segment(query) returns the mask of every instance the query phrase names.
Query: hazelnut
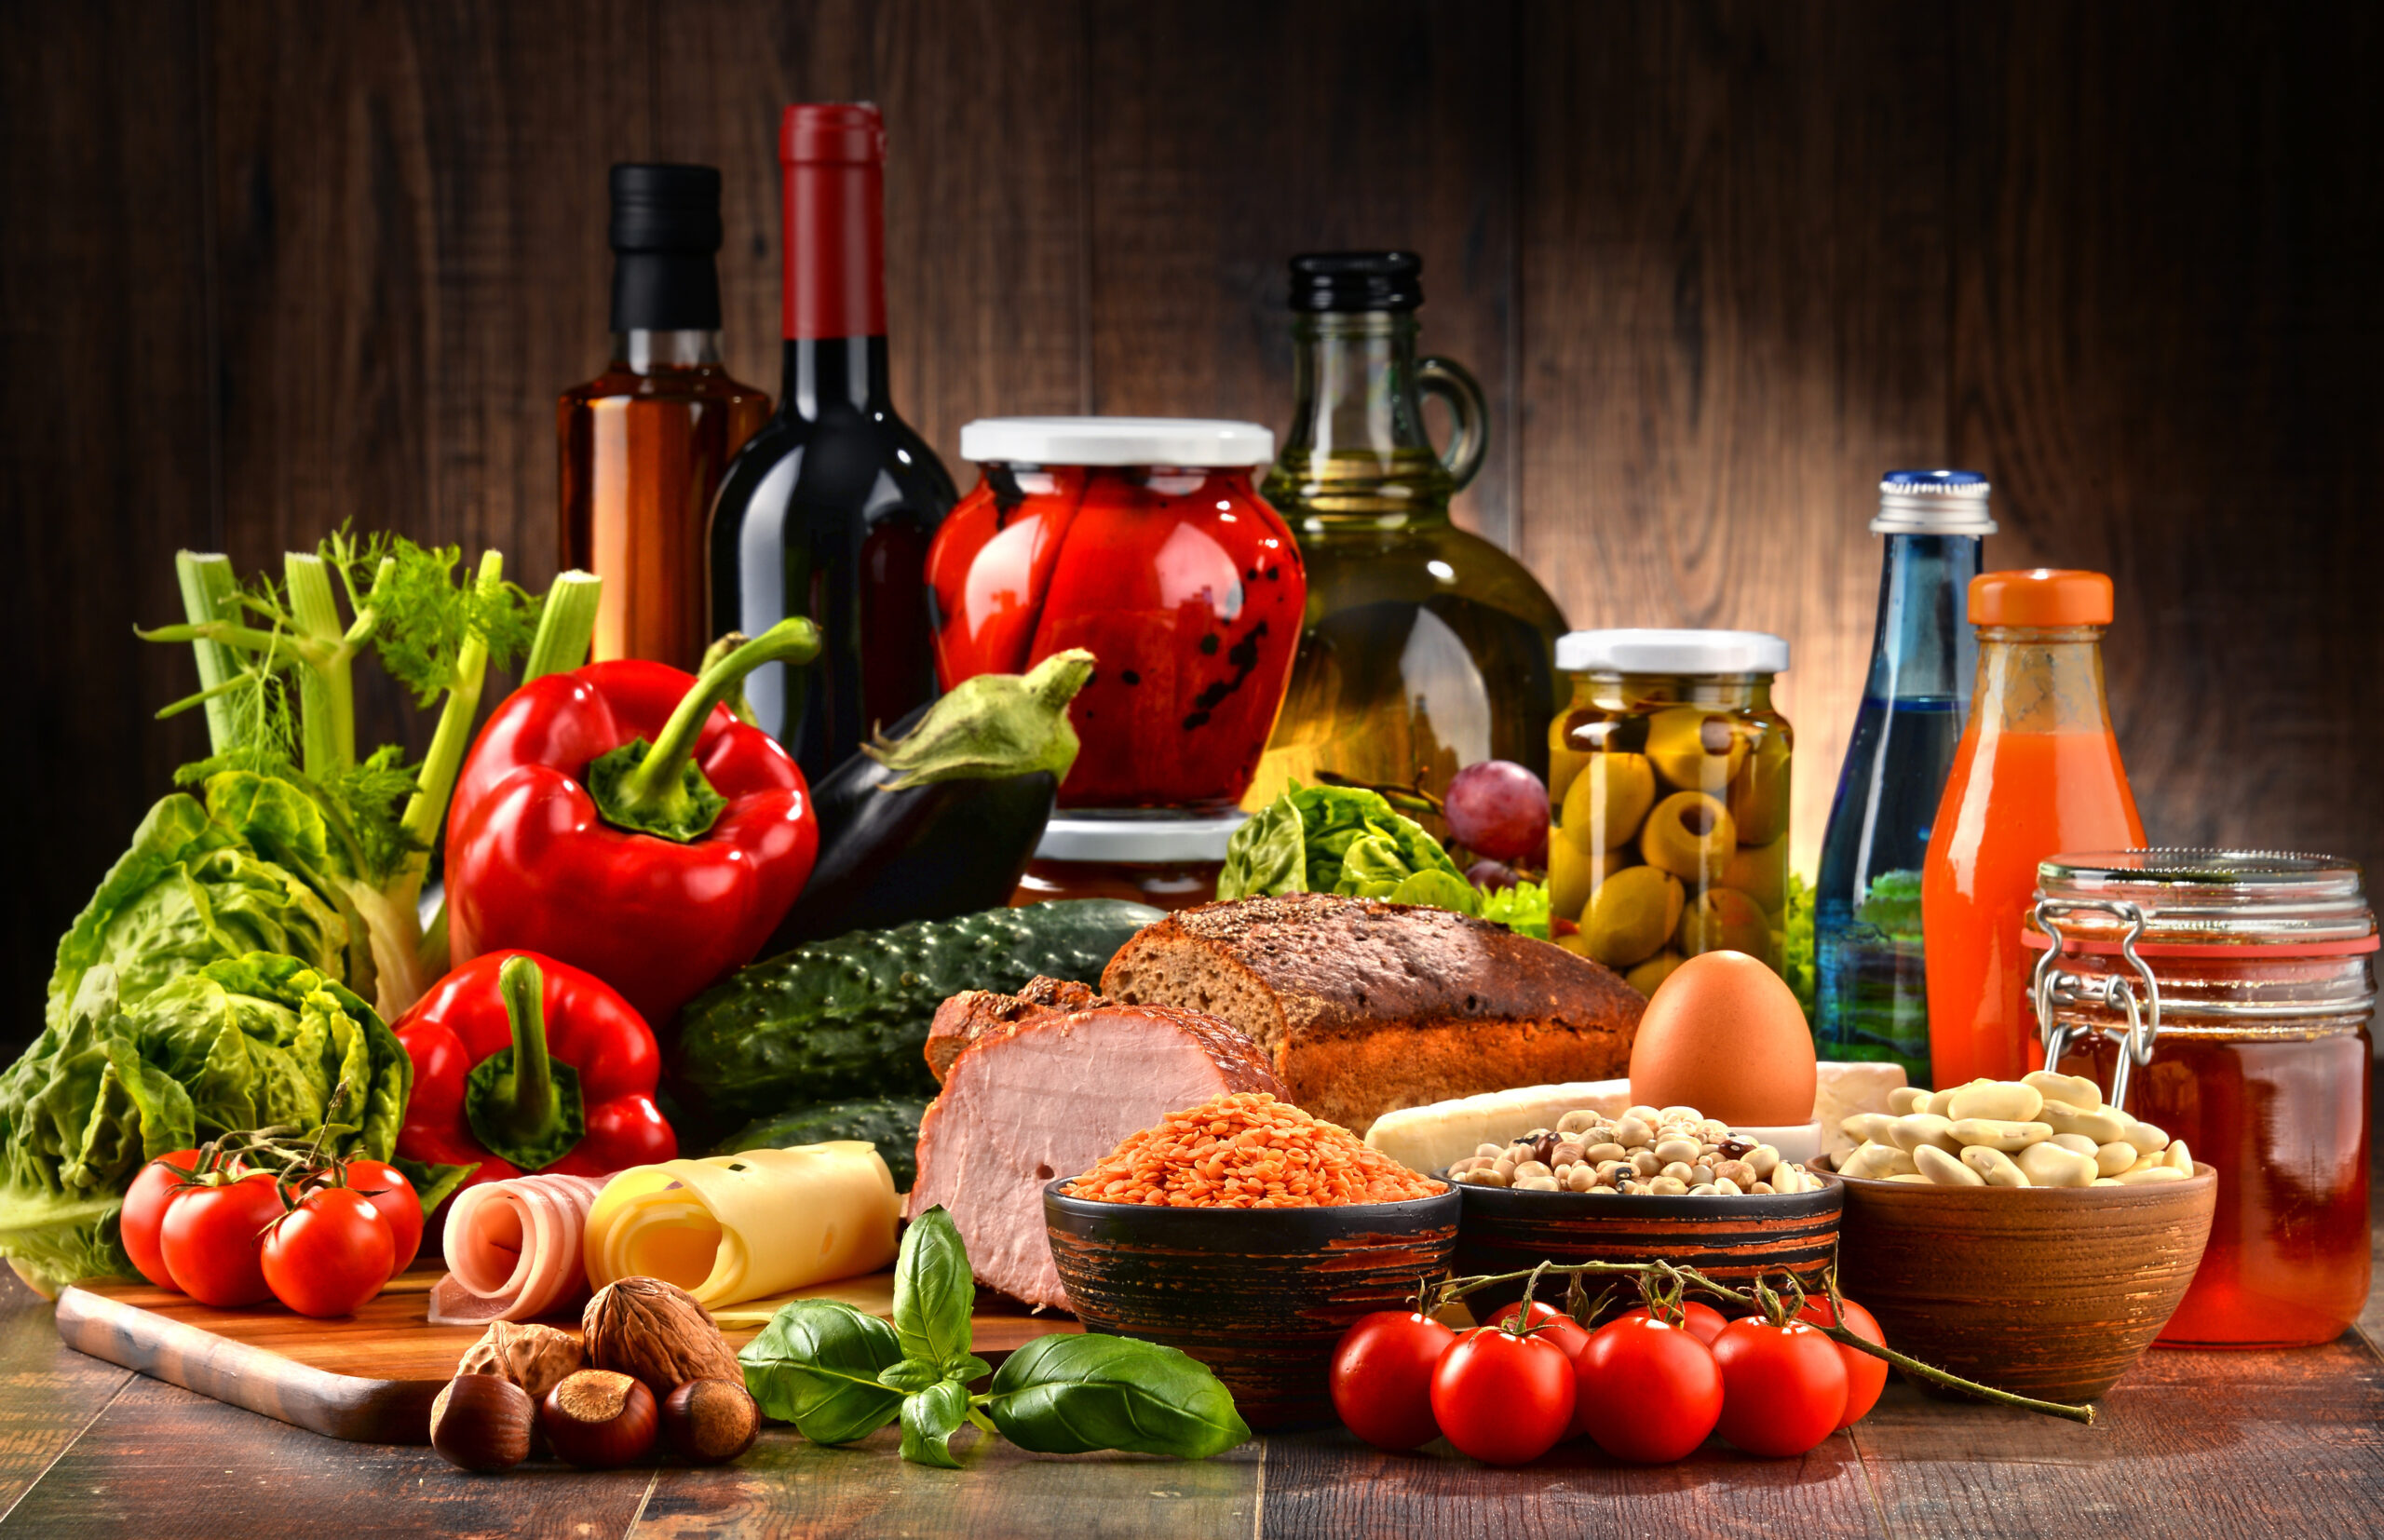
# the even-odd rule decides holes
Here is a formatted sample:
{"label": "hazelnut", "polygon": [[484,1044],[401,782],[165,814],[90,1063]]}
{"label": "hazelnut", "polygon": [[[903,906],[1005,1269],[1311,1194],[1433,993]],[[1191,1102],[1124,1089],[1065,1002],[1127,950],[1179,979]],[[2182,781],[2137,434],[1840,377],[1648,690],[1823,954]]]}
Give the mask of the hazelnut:
{"label": "hazelnut", "polygon": [[601,1370],[583,1370],[566,1377],[549,1392],[541,1408],[539,1425],[557,1456],[573,1465],[588,1468],[610,1468],[638,1459],[650,1451],[656,1441],[658,1417],[655,1398],[643,1382],[629,1374]]}
{"label": "hazelnut", "polygon": [[691,1464],[710,1465],[733,1461],[750,1449],[757,1437],[761,1422],[757,1404],[743,1385],[718,1380],[691,1381],[673,1389],[661,1409],[661,1437],[668,1449]]}
{"label": "hazelnut", "polygon": [[498,1472],[516,1466],[529,1455],[535,1406],[525,1391],[510,1381],[500,1376],[472,1373],[460,1375],[439,1392],[432,1404],[428,1427],[433,1449],[453,1465],[475,1472]]}

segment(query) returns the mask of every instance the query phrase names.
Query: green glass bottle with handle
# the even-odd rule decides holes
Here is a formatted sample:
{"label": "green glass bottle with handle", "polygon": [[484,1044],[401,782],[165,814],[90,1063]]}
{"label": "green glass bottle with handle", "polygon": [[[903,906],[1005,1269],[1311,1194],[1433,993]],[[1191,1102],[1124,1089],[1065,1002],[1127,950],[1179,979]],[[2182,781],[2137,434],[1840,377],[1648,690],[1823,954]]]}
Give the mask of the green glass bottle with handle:
{"label": "green glass bottle with handle", "polygon": [[[1417,786],[1437,796],[1460,766],[1486,759],[1510,759],[1547,777],[1546,722],[1558,704],[1551,648],[1566,624],[1555,601],[1522,564],[1496,545],[1451,522],[1450,499],[1477,473],[1487,447],[1485,401],[1472,376],[1451,360],[1416,357],[1421,260],[1404,251],[1303,254],[1290,263],[1296,400],[1293,423],[1262,492],[1295,532],[1309,584],[1304,629],[1287,698],[1244,807],[1263,807],[1295,779],[1308,785],[1334,777],[1372,784]],[[1443,399],[1456,424],[1445,449],[1435,449],[1426,430],[1422,402],[1428,394]]]}

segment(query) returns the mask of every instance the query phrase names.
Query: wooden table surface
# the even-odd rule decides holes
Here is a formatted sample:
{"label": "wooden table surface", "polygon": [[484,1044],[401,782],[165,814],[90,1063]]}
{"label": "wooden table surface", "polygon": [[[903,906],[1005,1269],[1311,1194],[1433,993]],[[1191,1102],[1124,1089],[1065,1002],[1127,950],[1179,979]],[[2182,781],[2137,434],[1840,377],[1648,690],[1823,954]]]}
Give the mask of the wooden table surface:
{"label": "wooden table surface", "polygon": [[721,1533],[1018,1536],[2089,1536],[2093,1538],[2384,1534],[2384,1299],[2374,1295],[2358,1327],[2329,1345],[2285,1353],[2152,1352],[2107,1398],[2093,1428],[1989,1407],[1931,1402],[1897,1382],[1868,1419],[1797,1460],[1755,1460],[1714,1443],[1677,1466],[1625,1467],[1578,1443],[1522,1470],[1490,1470],[1437,1445],[1418,1455],[1383,1455],[1337,1432],[1265,1438],[1201,1465],[1131,1456],[1030,1457],[1002,1444],[966,1451],[959,1472],[902,1464],[892,1428],[850,1450],[821,1449],[776,1428],[737,1466],[708,1470],[664,1466],[594,1474],[541,1464],[493,1478],[462,1474],[427,1450],[337,1443],[122,1370],[62,1346],[47,1305],[0,1271],[0,1535],[356,1540],[377,1535],[658,1537]]}

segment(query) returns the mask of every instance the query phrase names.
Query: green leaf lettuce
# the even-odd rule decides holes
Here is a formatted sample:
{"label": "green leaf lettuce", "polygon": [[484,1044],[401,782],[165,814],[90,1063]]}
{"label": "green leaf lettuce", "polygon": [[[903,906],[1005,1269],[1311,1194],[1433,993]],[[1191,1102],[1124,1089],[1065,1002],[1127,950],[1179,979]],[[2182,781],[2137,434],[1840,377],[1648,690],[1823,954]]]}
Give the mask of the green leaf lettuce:
{"label": "green leaf lettuce", "polygon": [[1471,885],[1443,846],[1423,827],[1397,811],[1380,793],[1360,788],[1304,787],[1294,782],[1290,790],[1242,825],[1231,838],[1216,891],[1221,900],[1302,891],[1326,892],[1405,904],[1431,905],[1478,916],[1543,940],[1551,935],[1546,888],[1527,883],[1487,892]]}

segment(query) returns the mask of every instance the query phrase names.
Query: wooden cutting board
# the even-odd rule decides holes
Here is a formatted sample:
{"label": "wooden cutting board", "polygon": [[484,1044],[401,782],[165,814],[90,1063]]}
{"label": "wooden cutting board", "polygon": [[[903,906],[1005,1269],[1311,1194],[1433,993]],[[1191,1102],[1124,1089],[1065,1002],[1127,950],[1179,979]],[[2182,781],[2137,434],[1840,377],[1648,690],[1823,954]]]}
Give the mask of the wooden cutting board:
{"label": "wooden cutting board", "polygon": [[[434,1326],[427,1320],[428,1292],[441,1272],[434,1266],[403,1274],[351,1318],[311,1320],[275,1304],[219,1310],[142,1283],[102,1279],[62,1290],[55,1307],[58,1331],[69,1346],[217,1399],[330,1437],[357,1441],[427,1444],[430,1403],[483,1328]],[[1081,1331],[1072,1316],[1030,1314],[1012,1303],[981,1296],[973,1337],[975,1351],[992,1361],[1040,1336]],[[725,1312],[724,1330],[733,1346],[751,1341],[778,1302],[797,1297],[838,1298],[878,1316],[891,1315],[892,1274],[887,1272],[831,1284]]]}

